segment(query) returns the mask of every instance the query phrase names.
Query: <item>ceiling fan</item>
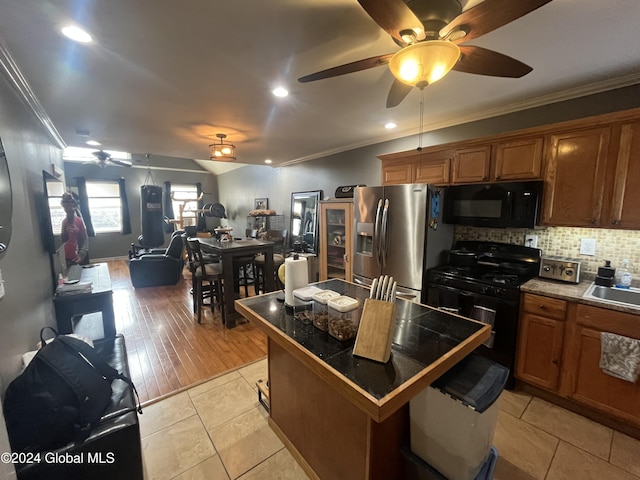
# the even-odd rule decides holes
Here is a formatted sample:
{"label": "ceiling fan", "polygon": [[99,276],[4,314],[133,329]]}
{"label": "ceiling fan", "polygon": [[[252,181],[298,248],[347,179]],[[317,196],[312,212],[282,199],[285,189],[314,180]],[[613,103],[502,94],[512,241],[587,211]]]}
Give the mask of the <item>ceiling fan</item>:
{"label": "ceiling fan", "polygon": [[102,150],[91,152],[95,159],[88,163],[92,163],[96,164],[101,168],[111,165],[127,167],[131,167],[133,163],[120,159],[112,158],[111,154]]}
{"label": "ceiling fan", "polygon": [[462,44],[505,25],[552,1],[550,0],[485,0],[463,12],[460,0],[358,0],[361,6],[376,23],[388,33],[401,48],[398,52],[375,56],[317,72],[297,79],[302,83],[338,76],[388,64],[395,78],[387,98],[387,108],[396,106],[406,97],[413,87],[423,88],[441,78],[452,69],[460,72],[501,77],[519,78],[533,71],[531,67],[506,55],[481,47]]}

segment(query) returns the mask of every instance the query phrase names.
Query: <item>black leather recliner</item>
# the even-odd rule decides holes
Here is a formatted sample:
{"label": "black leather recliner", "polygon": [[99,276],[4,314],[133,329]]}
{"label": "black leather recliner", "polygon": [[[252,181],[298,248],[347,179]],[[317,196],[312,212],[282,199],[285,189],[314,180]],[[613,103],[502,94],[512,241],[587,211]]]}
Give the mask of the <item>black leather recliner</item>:
{"label": "black leather recliner", "polygon": [[184,267],[183,248],[183,242],[181,236],[173,234],[168,246],[165,250],[159,249],[153,249],[154,253],[147,253],[133,257],[129,261],[130,276],[134,288],[168,285],[175,285],[182,277],[182,272]]}

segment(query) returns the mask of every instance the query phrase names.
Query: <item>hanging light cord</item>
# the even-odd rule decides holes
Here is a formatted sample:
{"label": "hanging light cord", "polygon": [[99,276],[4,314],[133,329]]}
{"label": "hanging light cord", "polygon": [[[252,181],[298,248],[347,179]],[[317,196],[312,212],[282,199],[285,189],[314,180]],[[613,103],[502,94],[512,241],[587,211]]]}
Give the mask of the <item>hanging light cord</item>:
{"label": "hanging light cord", "polygon": [[422,143],[423,132],[424,118],[424,88],[420,89],[421,95],[420,106],[419,123],[418,144],[417,151],[421,152],[423,148]]}

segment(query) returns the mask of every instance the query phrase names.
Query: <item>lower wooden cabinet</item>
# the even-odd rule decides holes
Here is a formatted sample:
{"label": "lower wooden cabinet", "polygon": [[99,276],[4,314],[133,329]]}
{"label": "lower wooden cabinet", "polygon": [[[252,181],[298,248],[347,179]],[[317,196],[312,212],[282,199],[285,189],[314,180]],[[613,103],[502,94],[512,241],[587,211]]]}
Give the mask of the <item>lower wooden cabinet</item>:
{"label": "lower wooden cabinet", "polygon": [[516,373],[517,377],[537,386],[554,391],[558,390],[565,326],[565,316],[567,308],[567,302],[561,300],[530,294],[524,294],[522,302]]}
{"label": "lower wooden cabinet", "polygon": [[640,316],[618,311],[526,293],[522,297],[516,371],[516,377],[525,382],[552,392],[557,395],[571,400],[578,404],[640,428],[640,386],[604,373],[600,367],[601,349],[601,332],[608,332],[640,340]]}
{"label": "lower wooden cabinet", "polygon": [[601,345],[601,332],[608,332],[640,339],[640,318],[636,315],[581,304],[577,306],[576,323],[576,332],[567,358],[568,368],[571,373],[568,384],[569,388],[569,397],[579,402],[620,418],[639,424],[640,420],[640,386],[604,373],[600,367]]}

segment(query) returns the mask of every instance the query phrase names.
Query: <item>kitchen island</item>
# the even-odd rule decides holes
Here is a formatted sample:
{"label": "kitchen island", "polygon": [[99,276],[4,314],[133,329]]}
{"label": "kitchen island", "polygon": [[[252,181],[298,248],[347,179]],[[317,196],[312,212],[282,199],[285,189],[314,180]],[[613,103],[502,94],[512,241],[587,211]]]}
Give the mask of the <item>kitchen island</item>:
{"label": "kitchen island", "polygon": [[[268,337],[268,358],[271,426],[311,478],[330,479],[384,479],[403,478],[403,462],[401,447],[409,445],[409,401],[490,337],[490,326],[469,319],[401,299],[397,300],[397,322],[393,339],[391,359],[385,364],[354,356],[352,352],[354,340],[341,342],[301,320],[301,315],[287,310],[281,300],[282,292],[236,300],[236,310],[264,331]],[[336,279],[315,284],[319,288],[332,290],[360,300],[360,313],[369,291],[354,284]]]}

